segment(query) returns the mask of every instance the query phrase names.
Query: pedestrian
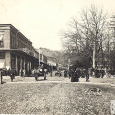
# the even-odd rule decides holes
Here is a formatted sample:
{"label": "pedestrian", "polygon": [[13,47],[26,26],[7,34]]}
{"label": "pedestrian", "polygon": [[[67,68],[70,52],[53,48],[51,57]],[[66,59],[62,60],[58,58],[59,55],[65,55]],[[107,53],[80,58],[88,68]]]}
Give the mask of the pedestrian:
{"label": "pedestrian", "polygon": [[7,68],[5,68],[6,69],[3,69],[2,73],[1,71],[1,76],[7,76]]}
{"label": "pedestrian", "polygon": [[71,69],[68,70],[69,80],[71,77]]}
{"label": "pedestrian", "polygon": [[98,78],[99,76],[99,69],[98,71],[96,67],[95,72],[95,77]]}
{"label": "pedestrian", "polygon": [[80,71],[77,67],[74,73],[74,82],[78,82],[80,77]]}
{"label": "pedestrian", "polygon": [[13,69],[14,77],[15,80],[16,71],[17,70]]}
{"label": "pedestrian", "polygon": [[67,77],[67,70],[64,70],[64,77]]}
{"label": "pedestrian", "polygon": [[34,76],[34,69],[31,70],[32,76],[33,78]]}
{"label": "pedestrian", "polygon": [[7,71],[7,67],[4,71],[6,77],[8,75]]}
{"label": "pedestrian", "polygon": [[23,69],[23,77],[25,77],[26,73],[25,69]]}
{"label": "pedestrian", "polygon": [[44,80],[46,80],[46,77],[47,69],[44,69]]}
{"label": "pedestrian", "polygon": [[20,69],[19,74],[20,77],[22,77],[22,69]]}
{"label": "pedestrian", "polygon": [[61,76],[61,70],[59,70],[59,74],[58,74],[60,78]]}
{"label": "pedestrian", "polygon": [[14,77],[14,73],[13,69],[9,69],[10,79],[11,77],[11,82],[13,82]]}
{"label": "pedestrian", "polygon": [[103,69],[100,70],[101,76],[101,78],[103,78],[105,74],[105,70]]}
{"label": "pedestrian", "polygon": [[85,69],[82,69],[82,78],[85,78]]}
{"label": "pedestrian", "polygon": [[71,69],[70,74],[71,78],[71,82],[74,82],[75,80],[74,71],[75,70]]}
{"label": "pedestrian", "polygon": [[38,72],[37,67],[35,70],[34,68],[34,73],[35,81],[38,81]]}
{"label": "pedestrian", "polygon": [[86,82],[90,81],[89,80],[89,73],[87,68],[85,71],[86,78]]}

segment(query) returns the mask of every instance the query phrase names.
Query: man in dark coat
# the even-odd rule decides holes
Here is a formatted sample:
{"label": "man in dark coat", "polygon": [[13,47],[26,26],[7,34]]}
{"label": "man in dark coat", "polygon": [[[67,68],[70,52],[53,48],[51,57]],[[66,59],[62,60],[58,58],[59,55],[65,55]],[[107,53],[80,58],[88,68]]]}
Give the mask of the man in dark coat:
{"label": "man in dark coat", "polygon": [[15,79],[16,74],[16,70],[14,69],[13,68],[14,78]]}
{"label": "man in dark coat", "polygon": [[67,70],[64,70],[64,77],[67,77]]}
{"label": "man in dark coat", "polygon": [[35,80],[38,81],[38,74],[39,72],[37,71],[40,71],[36,68],[34,71]]}
{"label": "man in dark coat", "polygon": [[74,82],[75,81],[74,70],[72,69],[70,70],[71,82]]}
{"label": "man in dark coat", "polygon": [[102,79],[104,77],[105,73],[104,69],[101,69],[100,72],[101,75],[100,75]]}
{"label": "man in dark coat", "polygon": [[11,80],[11,82],[13,82],[14,76],[14,70],[13,69],[9,69],[9,73]]}
{"label": "man in dark coat", "polygon": [[71,70],[68,70],[69,80],[71,77]]}
{"label": "man in dark coat", "polygon": [[78,82],[80,77],[80,71],[77,67],[74,73],[74,78],[75,76],[74,81],[74,82]]}
{"label": "man in dark coat", "polygon": [[86,81],[89,81],[89,73],[87,68],[85,71],[86,79]]}

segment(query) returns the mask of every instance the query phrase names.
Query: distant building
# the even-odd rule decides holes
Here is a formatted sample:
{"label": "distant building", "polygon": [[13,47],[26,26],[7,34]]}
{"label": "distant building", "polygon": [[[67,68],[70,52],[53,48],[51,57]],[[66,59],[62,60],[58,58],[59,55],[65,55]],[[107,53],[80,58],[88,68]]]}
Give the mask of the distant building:
{"label": "distant building", "polygon": [[52,69],[52,71],[57,69],[57,65],[56,62],[49,60],[47,60],[47,64],[49,65],[50,69],[51,71]]}
{"label": "distant building", "polygon": [[[32,45],[32,42],[28,39],[18,30],[12,25],[10,24],[0,24],[0,67],[11,68],[16,70],[17,74],[19,74],[19,70],[21,69],[25,69],[27,73],[32,69],[37,66],[39,66],[39,54]],[[47,63],[47,58],[46,56],[42,56],[44,57],[43,62],[43,63]]]}

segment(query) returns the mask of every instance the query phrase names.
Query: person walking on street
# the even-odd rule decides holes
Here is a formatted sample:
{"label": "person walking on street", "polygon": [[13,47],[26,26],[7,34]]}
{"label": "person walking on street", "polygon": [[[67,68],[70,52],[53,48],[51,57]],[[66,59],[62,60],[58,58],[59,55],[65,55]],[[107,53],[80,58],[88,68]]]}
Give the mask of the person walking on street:
{"label": "person walking on street", "polygon": [[16,70],[14,69],[13,68],[14,78],[15,79],[16,74]]}
{"label": "person walking on street", "polygon": [[23,71],[23,77],[25,77],[26,72],[24,68]]}
{"label": "person walking on street", "polygon": [[71,82],[74,82],[75,78],[74,79],[75,75],[74,77],[74,71],[75,70],[71,69],[70,74],[71,78]]}
{"label": "person walking on street", "polygon": [[32,76],[33,78],[34,76],[34,70],[35,69],[31,70]]}
{"label": "person walking on street", "polygon": [[61,70],[59,70],[59,74],[58,72],[59,77],[61,77]]}
{"label": "person walking on street", "polygon": [[44,69],[44,80],[46,80],[46,77],[47,69]]}
{"label": "person walking on street", "polygon": [[38,71],[40,70],[37,70],[37,67],[34,71],[35,82],[36,81],[38,81],[38,73],[39,75]]}
{"label": "person walking on street", "polygon": [[69,80],[71,77],[71,69],[68,70]]}
{"label": "person walking on street", "polygon": [[103,78],[105,74],[105,72],[103,68],[101,68],[100,73],[100,77]]}
{"label": "person walking on street", "polygon": [[22,69],[20,69],[19,74],[20,77],[22,77]]}
{"label": "person walking on street", "polygon": [[11,82],[13,82],[14,77],[14,73],[13,69],[9,69],[10,79],[11,77]]}
{"label": "person walking on street", "polygon": [[64,77],[67,77],[67,70],[64,70]]}
{"label": "person walking on street", "polygon": [[79,78],[81,74],[80,75],[80,71],[77,67],[74,73],[74,82],[78,82],[79,80]]}
{"label": "person walking on street", "polygon": [[86,76],[86,82],[90,81],[89,80],[89,73],[87,68],[85,72]]}

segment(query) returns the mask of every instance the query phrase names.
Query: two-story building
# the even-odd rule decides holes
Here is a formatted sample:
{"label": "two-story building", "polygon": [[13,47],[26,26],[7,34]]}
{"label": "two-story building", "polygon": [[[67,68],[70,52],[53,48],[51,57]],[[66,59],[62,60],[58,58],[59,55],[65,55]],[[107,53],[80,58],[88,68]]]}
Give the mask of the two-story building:
{"label": "two-story building", "polygon": [[25,69],[27,73],[31,71],[30,70],[37,66],[39,66],[39,54],[32,45],[32,42],[28,39],[18,30],[12,25],[10,24],[0,24],[0,66],[3,67],[8,68],[6,69],[12,68],[10,69],[15,69],[18,74],[19,74],[20,69]]}

